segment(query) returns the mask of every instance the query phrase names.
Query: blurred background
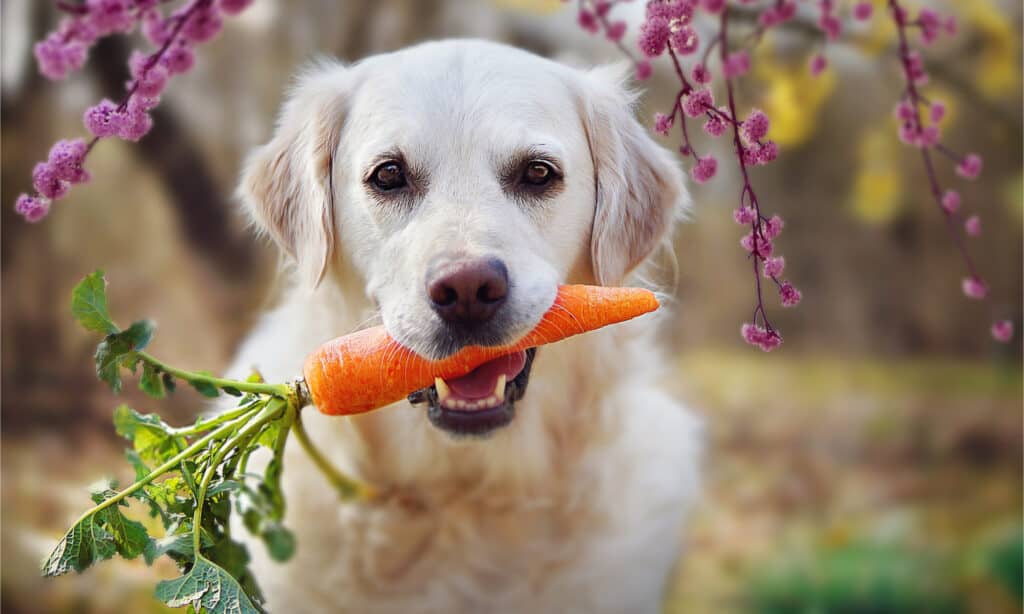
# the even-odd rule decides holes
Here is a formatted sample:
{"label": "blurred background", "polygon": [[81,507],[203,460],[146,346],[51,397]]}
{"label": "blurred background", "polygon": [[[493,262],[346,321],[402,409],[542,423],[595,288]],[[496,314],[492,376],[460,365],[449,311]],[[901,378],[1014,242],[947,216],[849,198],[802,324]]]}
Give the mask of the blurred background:
{"label": "blurred background", "polygon": [[[925,3],[959,15],[960,34],[927,50],[928,96],[948,102],[947,140],[955,150],[980,152],[986,160],[982,180],[965,184],[943,163],[939,179],[962,190],[966,209],[982,214],[985,233],[970,246],[996,297],[991,304],[965,300],[959,290],[963,267],[928,193],[919,155],[898,143],[891,111],[903,83],[891,53],[895,36],[878,1],[875,19],[826,49],[832,69],[817,80],[808,76],[807,59],[822,48],[821,34],[801,20],[763,42],[740,92],[741,108],[765,108],[783,153],[778,162],[752,172],[761,202],[788,221],[778,245],[787,258],[787,274],[805,293],[799,309],[769,311],[786,338],[782,349],[768,356],[743,344],[737,331],[753,309],[752,282],[731,216],[739,188],[723,148],[718,178],[694,189],[695,212],[677,235],[676,315],[666,332],[679,368],[670,385],[707,420],[706,497],[680,546],[688,551],[666,597],[666,612],[1020,612],[1022,596],[1022,418],[1021,343],[993,344],[987,329],[992,318],[1010,318],[1021,330],[1022,240],[1021,4],[1015,0],[955,0]],[[151,133],[136,145],[104,141],[89,159],[93,182],[74,189],[42,224],[28,225],[12,212],[16,195],[30,187],[31,168],[57,139],[82,136],[81,112],[100,98],[121,93],[124,60],[135,39],[102,42],[84,71],[57,85],[38,76],[30,49],[58,20],[49,1],[2,0],[2,464],[2,608],[4,612],[161,612],[151,596],[154,577],[171,577],[173,569],[117,560],[78,576],[43,581],[37,564],[87,502],[85,485],[104,476],[129,476],[109,417],[121,401],[179,424],[190,421],[202,402],[184,389],[158,406],[132,389],[117,399],[92,374],[93,337],[77,328],[69,314],[70,289],[87,271],[106,269],[114,318],[152,317],[160,327],[152,350],[171,364],[218,371],[270,299],[277,254],[249,234],[231,196],[243,154],[267,138],[284,88],[297,65],[319,53],[350,61],[436,37],[477,37],[503,41],[581,66],[620,59],[612,45],[577,28],[574,9],[555,0],[259,0],[199,51],[197,67],[170,85]],[[668,65],[659,65],[643,99],[642,118],[667,109],[674,90]],[[643,2],[615,9],[636,28]]]}

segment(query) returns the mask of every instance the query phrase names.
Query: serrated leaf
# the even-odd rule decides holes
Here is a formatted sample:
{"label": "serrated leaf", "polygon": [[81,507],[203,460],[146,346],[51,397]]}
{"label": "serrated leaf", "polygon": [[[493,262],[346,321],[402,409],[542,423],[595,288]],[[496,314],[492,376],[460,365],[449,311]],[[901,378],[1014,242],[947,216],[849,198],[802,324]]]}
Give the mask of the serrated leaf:
{"label": "serrated leaf", "polygon": [[106,334],[118,333],[118,329],[112,320],[108,311],[103,271],[99,269],[86,277],[73,289],[71,309],[76,320],[86,329]]}
{"label": "serrated leaf", "polygon": [[57,544],[42,566],[43,576],[58,576],[73,571],[80,572],[96,562],[111,558],[118,550],[112,534],[106,530],[94,515],[90,514],[74,525]]}
{"label": "serrated leaf", "polygon": [[[43,564],[42,571],[45,576],[61,575],[73,570],[80,572],[96,562],[111,558],[116,553],[127,559],[133,559],[142,553],[150,539],[145,527],[140,523],[126,518],[116,506],[110,506],[88,516],[81,520],[66,533]],[[110,489],[93,495],[101,501],[114,493]]]}
{"label": "serrated leaf", "polygon": [[161,372],[155,367],[149,363],[144,363],[142,376],[139,383],[139,388],[145,393],[153,398],[160,399],[166,397],[166,386]]}
{"label": "serrated leaf", "polygon": [[171,607],[182,607],[192,605],[197,611],[206,608],[208,614],[260,614],[260,610],[253,604],[240,585],[227,571],[200,556],[196,558],[195,563],[186,575],[173,580],[160,582],[156,590],[156,597]]}

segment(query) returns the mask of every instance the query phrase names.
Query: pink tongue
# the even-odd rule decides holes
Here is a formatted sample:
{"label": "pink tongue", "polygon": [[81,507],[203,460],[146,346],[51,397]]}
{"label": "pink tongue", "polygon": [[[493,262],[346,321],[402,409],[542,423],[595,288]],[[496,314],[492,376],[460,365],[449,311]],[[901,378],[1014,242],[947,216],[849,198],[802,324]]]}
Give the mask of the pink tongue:
{"label": "pink tongue", "polygon": [[525,351],[519,351],[490,361],[481,365],[468,374],[457,379],[445,380],[454,396],[467,401],[487,398],[494,393],[498,378],[503,373],[509,382],[522,371],[525,364]]}

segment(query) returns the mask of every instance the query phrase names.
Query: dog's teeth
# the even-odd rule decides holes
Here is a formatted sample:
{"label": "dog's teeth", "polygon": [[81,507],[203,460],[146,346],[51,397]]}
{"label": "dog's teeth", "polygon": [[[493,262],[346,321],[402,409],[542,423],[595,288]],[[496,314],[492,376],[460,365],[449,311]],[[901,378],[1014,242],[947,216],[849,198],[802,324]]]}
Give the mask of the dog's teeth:
{"label": "dog's teeth", "polygon": [[492,395],[486,399],[480,402],[483,406],[491,408],[495,407],[500,403],[497,397]]}
{"label": "dog's teeth", "polygon": [[457,400],[456,402],[456,406],[460,409],[465,409],[467,406],[467,402],[463,400]]}
{"label": "dog's teeth", "polygon": [[438,377],[435,380],[434,384],[437,391],[439,401],[443,403],[450,395],[450,390],[446,383],[445,383],[443,379]]}
{"label": "dog's teeth", "polygon": [[494,395],[498,403],[502,402],[504,399],[507,377],[505,374],[500,374],[497,379]]}

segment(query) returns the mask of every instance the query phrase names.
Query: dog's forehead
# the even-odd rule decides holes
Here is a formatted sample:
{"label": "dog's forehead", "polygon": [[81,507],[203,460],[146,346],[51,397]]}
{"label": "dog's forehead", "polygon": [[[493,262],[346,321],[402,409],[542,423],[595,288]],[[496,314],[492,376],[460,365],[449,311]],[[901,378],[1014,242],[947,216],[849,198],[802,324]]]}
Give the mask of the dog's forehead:
{"label": "dog's forehead", "polygon": [[524,51],[502,45],[473,41],[451,41],[443,43],[432,43],[369,59],[360,65],[361,78],[350,105],[351,130],[361,133],[359,140],[370,148],[390,142],[415,147],[419,144],[471,139],[501,147],[505,141],[545,139],[543,135],[565,134],[568,126],[579,124],[579,103],[573,87],[576,77],[572,69]]}

